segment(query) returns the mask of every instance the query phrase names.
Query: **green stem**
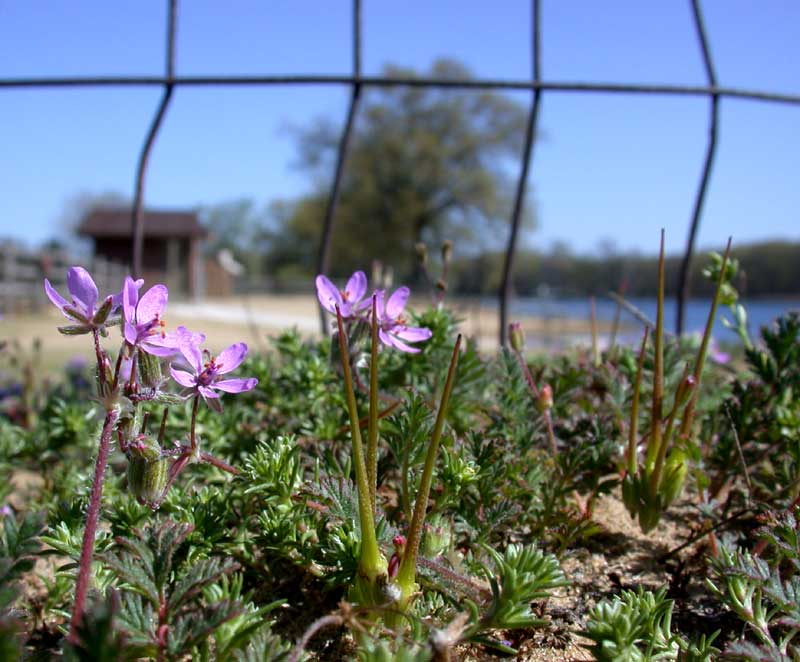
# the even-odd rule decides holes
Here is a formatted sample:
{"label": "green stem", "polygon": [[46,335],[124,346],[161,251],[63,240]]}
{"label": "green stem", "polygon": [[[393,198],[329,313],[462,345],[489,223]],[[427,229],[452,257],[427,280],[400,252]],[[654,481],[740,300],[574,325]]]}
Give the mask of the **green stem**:
{"label": "green stem", "polygon": [[455,344],[450,363],[430,444],[428,450],[417,496],[404,554],[398,571],[397,582],[402,592],[401,607],[405,606],[415,591],[416,564],[423,525],[426,513],[437,453],[441,438],[449,400],[452,390],[461,342],[461,335],[459,334]]}
{"label": "green stem", "polygon": [[410,452],[408,439],[406,441],[402,463],[401,486],[402,493],[401,494],[402,507],[406,517],[406,521],[410,522],[412,517],[412,513],[410,501],[410,488],[409,484],[410,458],[409,459]]}
{"label": "green stem", "polygon": [[646,345],[649,333],[649,327],[645,327],[644,333],[638,359],[631,410],[631,414],[629,430],[628,461],[628,473],[632,476],[636,473],[638,462],[637,447],[639,406],[641,385],[646,349]]}
{"label": "green stem", "polygon": [[661,434],[663,390],[663,324],[665,259],[664,254],[664,232],[662,228],[661,234],[659,264],[658,269],[658,286],[657,313],[654,348],[654,367],[651,424],[651,432],[648,445],[646,460],[646,469],[651,472],[661,443]]}
{"label": "green stem", "polygon": [[378,424],[378,325],[376,309],[376,295],[372,296],[371,345],[369,411],[369,417],[366,467],[369,490],[370,503],[373,514],[376,507]]}
{"label": "green stem", "polygon": [[601,363],[599,348],[597,322],[595,297],[591,296],[590,299],[590,315],[592,344],[592,358],[594,367],[599,367]]}
{"label": "green stem", "polygon": [[689,364],[687,363],[676,391],[673,406],[667,418],[666,427],[659,446],[653,470],[650,479],[650,486],[653,493],[657,492],[660,486],[660,481],[667,450],[670,443],[674,427],[675,418],[678,410],[684,403],[687,392],[687,379],[689,372]]}
{"label": "green stem", "polygon": [[695,389],[684,410],[679,433],[682,437],[687,436],[694,418],[696,405],[699,395],[701,378],[708,347],[710,341],[717,309],[723,284],[725,280],[725,274],[731,248],[731,238],[729,238],[723,258],[720,271],[719,278],[709,313],[694,369]]}
{"label": "green stem", "polygon": [[344,331],[341,313],[336,306],[339,344],[344,376],[346,398],[351,426],[351,434],[353,446],[353,461],[355,466],[356,482],[358,493],[358,507],[362,538],[361,543],[361,556],[359,566],[360,570],[369,581],[374,581],[381,570],[381,557],[376,538],[373,512],[370,507],[369,488],[361,437],[358,415],[349,360],[349,351],[346,337]]}

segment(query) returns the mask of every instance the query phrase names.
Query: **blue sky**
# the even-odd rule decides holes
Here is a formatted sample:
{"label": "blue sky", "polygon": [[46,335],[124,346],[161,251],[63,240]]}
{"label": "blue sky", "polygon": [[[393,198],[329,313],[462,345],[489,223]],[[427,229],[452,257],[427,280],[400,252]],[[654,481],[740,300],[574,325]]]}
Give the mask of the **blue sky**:
{"label": "blue sky", "polygon": [[[544,248],[563,240],[580,252],[594,251],[602,240],[611,238],[619,248],[654,252],[659,227],[666,226],[668,250],[682,250],[706,145],[708,101],[701,99],[545,92],[540,120],[541,134],[530,176],[540,226],[524,240]],[[68,201],[77,193],[115,191],[131,195],[138,152],[161,92],[156,88],[83,88],[36,90],[0,89],[0,234],[34,244],[63,231],[59,224]],[[311,182],[294,167],[295,149],[289,126],[303,126],[319,114],[343,121],[349,92],[341,87],[178,88],[151,158],[146,194],[147,205],[173,207],[200,206],[248,196],[261,203],[303,193]],[[236,74],[349,73],[350,62],[350,3],[342,0],[293,0],[225,3],[193,0],[180,5],[177,41],[177,74]],[[702,61],[692,26],[689,2],[591,1],[543,0],[543,76],[549,80],[704,84]],[[165,2],[127,2],[20,0],[0,3],[0,77],[111,74],[161,74],[164,68]],[[720,142],[699,238],[700,246],[720,245],[730,233],[738,242],[777,237],[799,239],[800,107],[724,99],[721,105]],[[424,69],[439,55],[460,58],[479,76],[519,79],[530,75],[530,2],[513,0],[496,3],[460,0],[390,2],[363,0],[364,73],[377,73],[388,62]],[[703,8],[720,84],[800,94],[800,2],[706,1]],[[512,95],[527,104],[528,92]]]}

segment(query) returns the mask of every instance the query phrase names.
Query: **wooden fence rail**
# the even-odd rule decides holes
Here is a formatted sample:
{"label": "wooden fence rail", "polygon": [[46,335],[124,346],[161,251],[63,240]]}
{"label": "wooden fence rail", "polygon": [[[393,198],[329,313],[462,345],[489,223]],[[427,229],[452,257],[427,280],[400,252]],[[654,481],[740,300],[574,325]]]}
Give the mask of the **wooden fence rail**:
{"label": "wooden fence rail", "polygon": [[85,266],[91,272],[101,294],[119,292],[125,277],[130,271],[126,266],[96,257],[88,262],[74,259],[64,252],[40,251],[31,251],[11,245],[0,246],[0,311],[7,313],[36,310],[48,302],[42,285],[44,278],[48,278],[53,285],[67,298],[66,275],[68,267],[78,264]]}

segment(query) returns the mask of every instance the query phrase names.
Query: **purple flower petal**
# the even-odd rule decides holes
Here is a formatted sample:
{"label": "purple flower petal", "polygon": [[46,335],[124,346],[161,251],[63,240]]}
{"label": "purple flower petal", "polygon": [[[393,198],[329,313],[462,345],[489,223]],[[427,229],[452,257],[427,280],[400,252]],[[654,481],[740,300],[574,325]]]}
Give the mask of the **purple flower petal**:
{"label": "purple flower petal", "polygon": [[393,346],[398,349],[404,352],[409,353],[419,353],[420,349],[409,345],[405,343],[401,340],[395,336],[389,334],[390,341]]}
{"label": "purple flower petal", "polygon": [[113,314],[124,304],[124,293],[129,279],[133,284],[134,291],[137,299],[133,303],[133,307],[138,301],[138,291],[142,286],[145,280],[141,279],[134,281],[129,277],[126,277],[125,283],[123,285],[123,289],[118,293],[112,296],[112,307],[111,314]]}
{"label": "purple flower petal", "polygon": [[360,301],[365,295],[367,288],[367,278],[363,271],[354,272],[346,284],[345,290],[347,297],[347,301],[352,305]]}
{"label": "purple flower petal", "polygon": [[385,310],[386,316],[393,319],[400,317],[405,307],[410,291],[408,287],[403,286],[399,288],[391,295],[386,303]]}
{"label": "purple flower petal", "polygon": [[432,335],[432,331],[425,327],[411,327],[399,326],[392,330],[392,334],[406,341],[415,342],[424,341],[430,339]]}
{"label": "purple flower petal", "polygon": [[139,343],[139,348],[154,356],[161,357],[169,357],[173,356],[178,352],[178,348],[171,346],[166,346],[160,343],[161,338],[154,338],[141,341]]}
{"label": "purple flower petal", "polygon": [[135,345],[138,339],[138,333],[136,327],[128,321],[125,321],[123,327],[123,331],[125,339],[130,345]]}
{"label": "purple flower petal", "polygon": [[224,374],[236,369],[242,362],[247,354],[248,348],[245,343],[237,343],[225,349],[216,357],[215,362],[218,367],[217,373]]}
{"label": "purple flower petal", "polygon": [[125,320],[132,323],[135,322],[135,316],[136,306],[138,302],[138,291],[137,282],[138,282],[127,276],[123,285],[122,295],[123,315]]}
{"label": "purple flower petal", "polygon": [[198,346],[202,344],[206,339],[206,335],[199,332],[191,332],[184,326],[178,326],[175,332],[171,334],[166,334],[170,337],[174,337],[176,341],[176,346],[180,346],[183,344],[188,344]]}
{"label": "purple flower petal", "polygon": [[179,384],[187,388],[193,388],[196,384],[195,376],[185,371],[176,369],[172,366],[170,366],[170,373],[173,379]]}
{"label": "purple flower petal", "polygon": [[205,386],[200,385],[202,386],[198,386],[198,392],[205,398],[210,398],[215,399],[221,397],[217,393],[210,388]]}
{"label": "purple flower petal", "polygon": [[204,369],[201,351],[198,347],[192,344],[184,343],[179,348],[181,353],[186,359],[195,372],[199,374]]}
{"label": "purple flower petal", "polygon": [[315,280],[318,299],[321,305],[330,313],[335,314],[335,307],[337,304],[342,307],[343,301],[340,292],[330,280],[323,275],[318,275]]}
{"label": "purple flower petal", "polygon": [[122,359],[120,366],[120,370],[119,377],[122,382],[126,382],[130,379],[133,365],[133,360],[131,356],[127,356]]}
{"label": "purple flower petal", "polygon": [[67,273],[67,286],[70,293],[76,300],[82,304],[86,311],[88,317],[93,316],[99,295],[97,287],[93,279],[86,269],[76,266],[69,269]]}
{"label": "purple flower petal", "polygon": [[167,304],[168,296],[168,288],[162,284],[156,284],[147,291],[141,298],[136,308],[136,320],[139,324],[154,320],[157,316],[161,316]]}
{"label": "purple flower petal", "polygon": [[378,334],[380,342],[384,344],[385,346],[390,347],[394,346],[393,341],[387,332],[380,328],[378,330]]}
{"label": "purple flower petal", "polygon": [[212,386],[216,389],[229,393],[239,393],[251,390],[257,385],[258,381],[256,378],[234,378],[215,382]]}
{"label": "purple flower petal", "polygon": [[69,303],[53,288],[48,279],[44,279],[44,286],[46,294],[52,303],[59,308],[64,316],[70,319],[73,319],[63,311],[63,307]]}
{"label": "purple flower petal", "polygon": [[[385,315],[385,290],[377,290],[373,293],[376,298],[376,313],[379,321],[384,319]],[[371,300],[370,303],[371,306]]]}

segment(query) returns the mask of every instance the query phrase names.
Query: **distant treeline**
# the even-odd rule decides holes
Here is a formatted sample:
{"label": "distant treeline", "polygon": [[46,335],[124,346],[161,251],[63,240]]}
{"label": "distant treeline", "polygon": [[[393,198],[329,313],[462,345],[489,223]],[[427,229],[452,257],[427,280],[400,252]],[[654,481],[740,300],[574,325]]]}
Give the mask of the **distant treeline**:
{"label": "distant treeline", "polygon": [[[565,251],[546,253],[531,251],[520,251],[516,257],[513,284],[517,295],[534,296],[545,291],[561,296],[601,295],[610,290],[618,291],[623,285],[627,296],[653,296],[656,291],[657,257],[614,253],[600,256],[578,255]],[[773,241],[735,246],[732,253],[741,266],[736,284],[742,294],[752,297],[783,296],[800,296],[800,243]],[[501,277],[503,257],[502,253],[488,253],[473,257],[455,259],[448,279],[450,291],[465,294],[494,294],[498,289]],[[710,295],[713,286],[702,276],[702,270],[709,263],[706,251],[695,254],[691,276],[691,296]],[[668,256],[666,264],[666,288],[668,296],[676,293],[681,256]]]}

